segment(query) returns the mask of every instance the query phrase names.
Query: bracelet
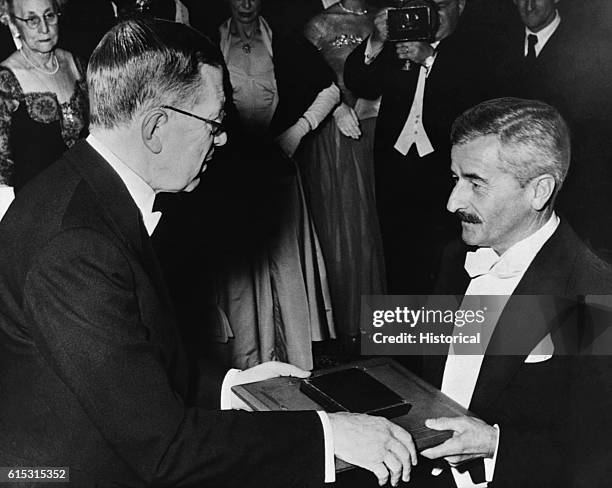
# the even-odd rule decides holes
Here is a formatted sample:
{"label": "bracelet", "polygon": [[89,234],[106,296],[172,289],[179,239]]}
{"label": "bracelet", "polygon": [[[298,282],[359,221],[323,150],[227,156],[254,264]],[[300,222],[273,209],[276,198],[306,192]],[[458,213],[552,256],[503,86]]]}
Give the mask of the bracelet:
{"label": "bracelet", "polygon": [[301,116],[300,118],[305,120],[308,125],[309,131],[312,131],[313,129],[313,127],[309,120],[305,116]]}

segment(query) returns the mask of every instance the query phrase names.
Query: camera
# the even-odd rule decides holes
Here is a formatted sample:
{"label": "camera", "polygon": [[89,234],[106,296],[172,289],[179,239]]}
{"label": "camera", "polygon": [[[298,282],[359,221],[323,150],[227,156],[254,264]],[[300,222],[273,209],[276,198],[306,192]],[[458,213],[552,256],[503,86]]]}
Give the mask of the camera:
{"label": "camera", "polygon": [[394,0],[393,5],[388,11],[387,24],[388,36],[388,40],[393,41],[418,41],[433,42],[439,25],[438,8],[436,3],[431,0]]}

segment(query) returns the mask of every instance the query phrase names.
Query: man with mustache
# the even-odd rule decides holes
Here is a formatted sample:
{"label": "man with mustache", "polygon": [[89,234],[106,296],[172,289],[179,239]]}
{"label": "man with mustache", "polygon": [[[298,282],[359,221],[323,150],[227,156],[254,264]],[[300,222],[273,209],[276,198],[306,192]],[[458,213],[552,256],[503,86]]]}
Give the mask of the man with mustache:
{"label": "man with mustache", "polygon": [[[612,269],[583,244],[565,220],[556,214],[554,205],[570,165],[570,143],[568,127],[557,110],[543,102],[511,98],[486,101],[462,114],[454,123],[451,131],[453,188],[446,208],[461,220],[463,245],[447,247],[437,290],[438,294],[499,295],[508,299],[501,300],[485,355],[457,355],[425,358],[424,377],[480,418],[461,417],[428,420],[428,428],[454,431],[454,436],[444,443],[421,453],[425,458],[446,460],[452,468],[429,480],[429,486],[485,486],[504,487],[603,486],[611,469],[605,464],[612,424],[606,412],[612,405],[609,387],[612,371],[608,357],[576,357],[568,354],[600,346],[589,337],[591,310],[581,305],[589,300],[588,294],[603,295],[612,292]],[[521,295],[537,295],[527,303]],[[570,312],[580,309],[578,317]]]}

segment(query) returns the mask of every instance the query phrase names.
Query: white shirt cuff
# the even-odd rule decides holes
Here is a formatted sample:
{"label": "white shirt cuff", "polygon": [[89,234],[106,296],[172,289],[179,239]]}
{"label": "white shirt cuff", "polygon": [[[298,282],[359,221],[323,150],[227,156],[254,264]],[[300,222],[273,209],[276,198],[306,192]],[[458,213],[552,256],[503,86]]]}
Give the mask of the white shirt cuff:
{"label": "white shirt cuff", "polygon": [[242,370],[236,369],[230,369],[226,374],[222,383],[221,389],[220,408],[223,410],[227,410],[232,409],[232,398],[235,394],[230,390],[234,383],[236,375]]}
{"label": "white shirt cuff", "polygon": [[494,473],[497,457],[499,446],[499,442],[501,434],[499,425],[495,423],[494,427],[497,431],[497,441],[493,457],[484,459],[485,478],[487,482],[491,482],[493,479]]}
{"label": "white shirt cuff", "polygon": [[325,459],[325,483],[332,483],[336,481],[335,470],[334,449],[333,430],[327,413],[321,411],[317,411],[322,423],[324,437]]}
{"label": "white shirt cuff", "polygon": [[0,186],[0,220],[1,220],[11,204],[15,197],[13,187],[5,186]]}
{"label": "white shirt cuff", "polygon": [[[325,483],[332,483],[336,481],[335,470],[334,448],[333,431],[328,415],[322,411],[317,411],[322,425],[324,440],[324,452],[325,468],[324,479]],[[221,398],[220,405],[222,410],[227,410],[232,408],[232,403],[231,399],[233,394],[231,390],[235,376],[242,370],[236,369],[230,369],[227,373],[222,383],[221,392]]]}
{"label": "white shirt cuff", "polygon": [[375,49],[373,47],[371,41],[371,37],[369,37],[367,43],[365,53],[365,64],[368,65],[378,56],[383,49],[384,45],[381,45]]}

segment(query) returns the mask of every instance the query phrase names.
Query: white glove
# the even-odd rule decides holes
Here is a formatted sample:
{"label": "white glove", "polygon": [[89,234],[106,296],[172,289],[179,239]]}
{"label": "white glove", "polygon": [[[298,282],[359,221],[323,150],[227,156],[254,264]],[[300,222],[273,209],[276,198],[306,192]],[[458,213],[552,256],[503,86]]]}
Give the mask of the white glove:
{"label": "white glove", "polygon": [[300,117],[296,123],[277,137],[276,142],[287,156],[292,157],[300,144],[302,139],[310,130],[310,126],[308,122],[304,117]]}
{"label": "white glove", "polygon": [[242,371],[234,369],[229,371],[222,385],[221,400],[221,409],[232,409],[251,410],[246,404],[231,391],[232,386],[255,382],[282,376],[289,376],[301,378],[307,378],[311,373],[290,364],[274,361],[269,361]]}
{"label": "white glove", "polygon": [[334,110],[333,115],[337,126],[341,133],[346,136],[355,139],[359,139],[361,136],[361,132],[358,118],[355,111],[351,107],[344,103],[343,103]]}
{"label": "white glove", "polygon": [[332,110],[340,101],[340,90],[336,84],[332,83],[329,87],[322,90],[317,96],[311,105],[302,116],[309,122],[311,130],[316,129],[319,125],[329,114]]}

